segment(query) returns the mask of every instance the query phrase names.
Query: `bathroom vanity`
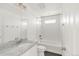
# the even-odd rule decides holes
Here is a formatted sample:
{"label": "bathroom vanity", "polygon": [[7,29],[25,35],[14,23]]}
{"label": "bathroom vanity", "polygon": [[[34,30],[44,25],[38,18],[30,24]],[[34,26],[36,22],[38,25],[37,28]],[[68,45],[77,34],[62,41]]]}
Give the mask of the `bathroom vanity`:
{"label": "bathroom vanity", "polygon": [[37,42],[33,42],[28,40],[24,40],[16,42],[14,41],[10,42],[0,46],[0,56],[37,56]]}

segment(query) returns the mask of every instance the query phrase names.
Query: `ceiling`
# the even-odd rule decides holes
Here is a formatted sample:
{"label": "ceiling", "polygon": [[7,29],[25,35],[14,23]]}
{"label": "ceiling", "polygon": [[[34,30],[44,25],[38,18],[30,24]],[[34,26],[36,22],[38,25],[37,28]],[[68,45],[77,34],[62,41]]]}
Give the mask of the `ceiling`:
{"label": "ceiling", "polygon": [[61,10],[61,8],[62,4],[60,3],[25,3],[22,5],[26,6],[26,9],[23,11],[19,9],[18,8],[16,5],[16,3],[0,3],[0,9],[2,9],[13,12],[14,13],[21,16],[37,16],[35,17],[40,16],[47,13],[47,12],[52,11],[50,13],[57,10]]}

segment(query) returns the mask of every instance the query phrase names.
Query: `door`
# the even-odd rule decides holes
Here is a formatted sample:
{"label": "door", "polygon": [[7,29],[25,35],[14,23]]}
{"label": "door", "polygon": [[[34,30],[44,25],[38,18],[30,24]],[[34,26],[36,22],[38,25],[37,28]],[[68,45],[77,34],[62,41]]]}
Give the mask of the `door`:
{"label": "door", "polygon": [[46,16],[41,17],[41,33],[40,38],[41,36],[40,40],[41,38],[41,42],[43,42],[47,44],[52,46],[61,47],[62,45],[62,36],[61,23],[61,15],[59,14],[56,15]]}

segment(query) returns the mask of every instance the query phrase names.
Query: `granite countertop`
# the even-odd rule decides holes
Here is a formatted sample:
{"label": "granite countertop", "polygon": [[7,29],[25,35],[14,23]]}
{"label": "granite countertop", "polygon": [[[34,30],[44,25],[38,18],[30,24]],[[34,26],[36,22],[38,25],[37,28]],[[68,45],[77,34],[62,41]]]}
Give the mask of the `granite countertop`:
{"label": "granite countertop", "polygon": [[17,41],[13,41],[3,44],[4,45],[0,45],[0,56],[19,56],[26,52],[35,45],[38,43],[36,42],[35,42],[27,40],[21,40],[23,41],[19,41],[15,42]]}

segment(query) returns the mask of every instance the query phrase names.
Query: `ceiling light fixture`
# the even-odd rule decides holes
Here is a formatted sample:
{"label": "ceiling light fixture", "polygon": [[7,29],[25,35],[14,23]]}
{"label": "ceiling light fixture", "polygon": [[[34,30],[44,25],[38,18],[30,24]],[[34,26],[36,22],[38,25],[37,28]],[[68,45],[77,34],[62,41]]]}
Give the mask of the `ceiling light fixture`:
{"label": "ceiling light fixture", "polygon": [[26,6],[22,3],[17,3],[17,7],[24,10],[26,9]]}

